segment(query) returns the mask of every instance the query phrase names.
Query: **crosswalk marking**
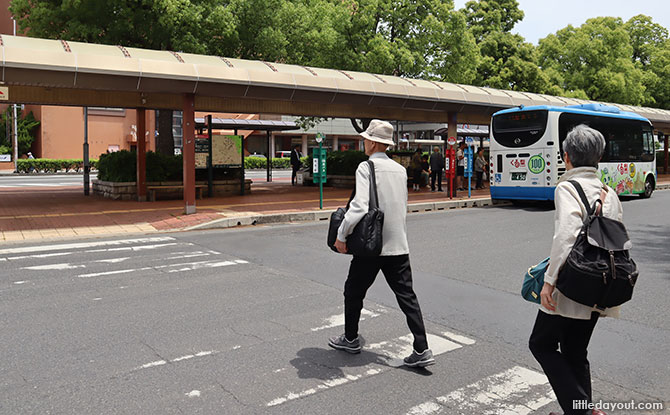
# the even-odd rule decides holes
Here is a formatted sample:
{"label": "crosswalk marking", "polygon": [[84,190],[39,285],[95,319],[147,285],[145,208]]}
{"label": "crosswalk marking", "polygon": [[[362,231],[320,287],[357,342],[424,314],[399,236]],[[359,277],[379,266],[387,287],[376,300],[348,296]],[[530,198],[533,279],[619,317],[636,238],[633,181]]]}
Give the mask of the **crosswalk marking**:
{"label": "crosswalk marking", "polygon": [[174,241],[176,238],[168,237],[153,237],[151,238],[141,238],[120,240],[102,241],[94,241],[82,243],[57,244],[55,245],[43,245],[23,247],[16,248],[0,249],[0,255],[39,252],[45,252],[61,250],[78,249],[105,246],[127,245],[135,243],[146,243],[157,242]]}
{"label": "crosswalk marking", "polygon": [[[344,325],[344,313],[333,315],[323,320],[325,324],[317,327],[311,328],[311,331],[318,331],[331,328],[342,326]],[[362,321],[380,316],[380,313],[384,313],[387,311],[380,309],[375,311],[371,311],[366,309],[362,309],[360,321]]]}
{"label": "crosswalk marking", "polygon": [[449,414],[469,412],[481,414],[496,415],[526,415],[550,403],[555,400],[555,396],[544,374],[520,366],[516,366],[503,372],[492,375],[432,400],[413,407],[408,411],[406,415],[422,415]]}
{"label": "crosswalk marking", "polygon": [[181,268],[166,271],[171,273],[188,271],[207,268],[215,268],[234,265],[244,264],[248,264],[248,261],[238,260],[231,260],[229,261],[202,261],[186,263],[169,264],[163,265],[144,267],[139,268],[115,270],[77,275],[78,278],[89,278],[102,276],[123,274],[149,270],[157,270],[175,267],[181,267]]}
{"label": "crosswalk marking", "polygon": [[[366,365],[359,367],[352,367],[349,373],[337,378],[324,380],[320,380],[318,384],[311,388],[297,392],[292,392],[274,399],[265,405],[269,407],[275,406],[322,391],[354,381],[379,374],[384,371],[383,367],[370,367],[373,365]],[[407,335],[396,339],[368,345],[363,350],[377,354],[379,358],[378,362],[387,367],[398,367],[402,365],[402,358],[412,352],[413,335]],[[431,334],[427,334],[428,342],[435,356],[454,350],[461,348],[461,345],[446,339],[442,337]]]}

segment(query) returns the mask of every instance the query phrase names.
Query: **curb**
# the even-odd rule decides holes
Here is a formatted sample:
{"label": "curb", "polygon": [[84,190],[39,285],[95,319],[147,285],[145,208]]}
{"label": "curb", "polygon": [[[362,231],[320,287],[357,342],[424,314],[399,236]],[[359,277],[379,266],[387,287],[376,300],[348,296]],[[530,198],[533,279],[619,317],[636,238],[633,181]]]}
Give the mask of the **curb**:
{"label": "curb", "polygon": [[[185,231],[211,229],[222,229],[240,226],[247,226],[282,223],[297,222],[320,221],[329,220],[330,216],[336,209],[270,214],[257,214],[219,219],[209,222],[192,226],[184,229]],[[418,203],[408,205],[408,213],[419,213],[448,210],[462,208],[469,208],[489,206],[494,204],[501,205],[506,203],[494,203],[491,198],[481,198],[479,199],[470,199],[454,201],[446,201]]]}

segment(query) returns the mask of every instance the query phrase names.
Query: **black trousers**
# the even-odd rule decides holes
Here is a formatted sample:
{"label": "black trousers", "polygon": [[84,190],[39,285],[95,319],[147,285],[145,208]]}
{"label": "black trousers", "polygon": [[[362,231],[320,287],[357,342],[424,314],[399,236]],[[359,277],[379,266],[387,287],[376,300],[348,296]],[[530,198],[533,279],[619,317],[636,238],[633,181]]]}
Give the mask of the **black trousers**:
{"label": "black trousers", "polygon": [[402,255],[398,256],[360,257],[354,256],[351,262],[348,276],[344,287],[345,307],[345,334],[348,340],[352,340],[358,336],[358,326],[364,299],[368,289],[373,283],[380,270],[382,271],[388,284],[394,293],[398,303],[406,318],[408,326],[414,337],[414,349],[420,353],[428,348],[424,323],[418,301],[412,287],[412,274],[410,264],[409,255]]}
{"label": "black trousers", "polygon": [[298,172],[300,168],[299,164],[298,166],[292,166],[292,175],[291,182],[293,186],[295,184],[295,180]]}
{"label": "black trousers", "polygon": [[438,190],[442,192],[442,170],[437,171],[433,170],[430,175],[431,181],[431,190],[435,190],[435,182],[437,178],[438,186]]}
{"label": "black trousers", "polygon": [[483,171],[477,171],[475,172],[476,176],[476,188],[478,189],[483,188]]}
{"label": "black trousers", "polygon": [[573,410],[573,401],[583,401],[592,402],[592,396],[590,367],[587,357],[587,348],[600,313],[593,312],[590,320],[573,319],[555,315],[551,315],[539,310],[529,342],[530,350],[543,369],[557,397],[559,403],[565,414],[590,414],[591,410]]}

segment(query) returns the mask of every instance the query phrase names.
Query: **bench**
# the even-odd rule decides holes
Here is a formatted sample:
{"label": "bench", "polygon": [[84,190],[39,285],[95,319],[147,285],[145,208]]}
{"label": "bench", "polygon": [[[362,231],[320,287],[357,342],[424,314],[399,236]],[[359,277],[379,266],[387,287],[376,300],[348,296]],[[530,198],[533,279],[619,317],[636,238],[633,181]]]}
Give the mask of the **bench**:
{"label": "bench", "polygon": [[[147,186],[148,200],[152,202],[155,201],[156,192],[162,190],[183,190],[184,186],[182,185],[155,185],[151,186]],[[208,185],[195,185],[196,195],[197,200],[202,198],[202,189],[208,187]]]}

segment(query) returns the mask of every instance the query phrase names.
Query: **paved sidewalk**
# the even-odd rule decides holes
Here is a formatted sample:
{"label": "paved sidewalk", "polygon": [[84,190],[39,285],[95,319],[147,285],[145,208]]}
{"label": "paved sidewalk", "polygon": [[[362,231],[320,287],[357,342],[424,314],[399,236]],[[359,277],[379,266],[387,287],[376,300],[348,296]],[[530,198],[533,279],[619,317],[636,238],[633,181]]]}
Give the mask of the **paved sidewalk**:
{"label": "paved sidewalk", "polygon": [[[150,202],[115,201],[96,196],[84,196],[81,188],[47,188],[9,189],[0,191],[0,244],[33,240],[54,239],[146,233],[243,225],[304,220],[323,220],[329,217],[330,211],[346,204],[352,190],[324,187],[323,211],[319,209],[319,187],[292,186],[284,182],[271,182],[254,182],[251,195],[208,198],[196,201],[197,213],[192,215],[183,215],[184,206],[182,200]],[[445,192],[431,192],[427,187],[418,192],[409,191],[410,212],[437,210],[469,206],[483,206],[491,203],[488,189],[473,191],[470,199],[467,192],[458,192],[458,196],[451,201]],[[670,175],[659,177],[658,189],[670,187]]]}

